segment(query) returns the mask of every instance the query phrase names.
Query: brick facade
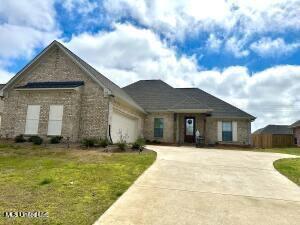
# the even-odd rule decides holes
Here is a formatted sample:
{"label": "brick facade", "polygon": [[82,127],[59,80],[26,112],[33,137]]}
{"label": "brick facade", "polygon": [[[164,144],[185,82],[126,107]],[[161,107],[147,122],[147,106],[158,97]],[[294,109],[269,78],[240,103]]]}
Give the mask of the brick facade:
{"label": "brick facade", "polygon": [[[151,113],[146,116],[145,120],[144,133],[145,138],[149,140],[157,140],[162,142],[171,143],[184,143],[184,132],[185,130],[184,125],[185,121],[185,117],[195,117],[195,130],[199,130],[200,135],[205,135],[206,143],[209,144],[215,144],[218,142],[217,131],[217,125],[218,121],[222,121],[222,119],[218,119],[210,117],[207,117],[202,114],[188,113],[184,114],[180,113],[174,119],[174,113]],[[251,127],[251,123],[249,120],[233,119],[232,120],[224,119],[224,121],[237,121],[237,142],[233,143],[242,145],[246,144],[250,144]],[[154,138],[154,118],[164,118],[164,129],[163,138]],[[179,134],[176,138],[176,126],[177,120],[178,118]],[[178,141],[175,140],[178,138]]]}
{"label": "brick facade", "polygon": [[[151,113],[146,116],[144,124],[144,136],[146,140],[156,140],[161,142],[170,143],[174,143],[174,113]],[[154,118],[162,118],[164,119],[164,123],[163,138],[155,138],[154,135]]]}
{"label": "brick facade", "polygon": [[300,147],[300,127],[295,127],[297,128],[293,128],[293,130],[294,136],[297,142],[296,144],[298,144],[296,145]]}
{"label": "brick facade", "polygon": [[[39,127],[38,134],[44,137],[47,137],[49,112],[50,105],[63,105],[64,109],[62,129],[62,136],[66,137],[70,137],[72,141],[76,142],[86,137],[103,138],[108,136],[109,125],[111,124],[112,114],[114,110],[123,112],[138,119],[138,134],[149,140],[156,140],[167,143],[184,143],[184,118],[188,116],[195,117],[196,125],[196,130],[199,130],[201,135],[205,134],[206,142],[214,145],[217,141],[217,123],[218,119],[207,117],[203,114],[190,113],[181,113],[177,114],[169,112],[160,112],[144,114],[117,97],[108,96],[105,90],[91,78],[57,46],[50,49],[36,62],[20,75],[14,83],[4,93],[4,110],[2,118],[1,135],[12,138],[20,134],[24,134],[25,130],[26,117],[28,105],[41,105]],[[29,82],[47,82],[50,81],[84,81],[84,85],[75,90],[15,90],[16,87],[25,85]],[[238,136],[238,144],[248,144],[251,130],[251,124],[249,120],[237,120]],[[154,118],[164,118],[164,132],[162,138],[154,138]]]}
{"label": "brick facade", "polygon": [[[12,137],[24,133],[27,108],[27,104],[37,104],[41,105],[40,119],[39,134],[45,136],[47,131],[49,107],[53,104],[60,104],[64,105],[64,113],[62,135],[66,137],[71,137],[73,141],[77,141],[84,137],[106,137],[108,125],[108,112],[109,98],[104,96],[104,90],[90,78],[68,57],[57,47],[55,47],[45,54],[39,62],[39,64],[33,66],[30,70],[25,72],[4,94],[4,111],[2,121],[1,135]],[[67,81],[76,80],[84,81],[86,84],[77,91],[17,91],[13,88],[24,85],[28,82],[55,81]]]}
{"label": "brick facade", "polygon": [[207,143],[210,144],[214,144],[218,142],[218,133],[217,129],[218,125],[217,126],[218,121],[237,121],[237,140],[236,144],[240,144],[242,145],[246,144],[250,144],[251,126],[251,122],[248,120],[234,119],[230,120],[226,119],[219,119],[208,117],[207,116],[206,125],[206,135]]}

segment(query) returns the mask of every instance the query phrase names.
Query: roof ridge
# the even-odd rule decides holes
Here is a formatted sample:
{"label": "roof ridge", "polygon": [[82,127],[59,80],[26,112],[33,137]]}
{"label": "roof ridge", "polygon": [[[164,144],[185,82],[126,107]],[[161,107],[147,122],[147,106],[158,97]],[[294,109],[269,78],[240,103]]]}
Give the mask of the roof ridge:
{"label": "roof ridge", "polygon": [[[188,95],[181,92],[177,92],[181,94],[179,95],[182,95],[189,99],[192,99],[198,103],[205,106],[206,107],[208,108],[206,109],[210,109],[210,107],[206,104],[205,104],[197,99],[193,97]],[[186,100],[183,100],[173,105],[172,107],[176,107],[175,106],[180,104],[181,103],[185,101]],[[174,88],[172,89],[176,90],[179,88]]]}

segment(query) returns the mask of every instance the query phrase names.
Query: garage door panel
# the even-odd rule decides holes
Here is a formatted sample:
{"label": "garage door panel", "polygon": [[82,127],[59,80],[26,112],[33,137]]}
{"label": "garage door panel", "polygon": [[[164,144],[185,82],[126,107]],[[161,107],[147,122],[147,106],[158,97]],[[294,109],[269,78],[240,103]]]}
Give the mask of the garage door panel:
{"label": "garage door panel", "polygon": [[134,118],[129,115],[116,111],[114,111],[112,117],[112,124],[111,131],[112,141],[115,143],[120,141],[120,137],[121,135],[126,137],[126,142],[130,143],[134,142],[137,138],[138,134],[138,120]]}

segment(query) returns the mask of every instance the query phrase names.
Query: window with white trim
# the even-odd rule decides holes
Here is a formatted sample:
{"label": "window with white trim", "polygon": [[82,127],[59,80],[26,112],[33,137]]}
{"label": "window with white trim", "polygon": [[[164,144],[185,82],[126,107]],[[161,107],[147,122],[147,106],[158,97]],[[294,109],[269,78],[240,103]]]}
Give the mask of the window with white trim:
{"label": "window with white trim", "polygon": [[60,136],[62,131],[63,110],[63,105],[52,105],[51,104],[49,113],[48,130],[48,135],[51,136]]}
{"label": "window with white trim", "polygon": [[232,141],[233,139],[232,124],[232,122],[224,122],[223,120],[222,125],[222,141]]}
{"label": "window with white trim", "polygon": [[40,112],[40,105],[28,105],[26,119],[25,131],[25,135],[37,135],[38,133],[39,122]]}

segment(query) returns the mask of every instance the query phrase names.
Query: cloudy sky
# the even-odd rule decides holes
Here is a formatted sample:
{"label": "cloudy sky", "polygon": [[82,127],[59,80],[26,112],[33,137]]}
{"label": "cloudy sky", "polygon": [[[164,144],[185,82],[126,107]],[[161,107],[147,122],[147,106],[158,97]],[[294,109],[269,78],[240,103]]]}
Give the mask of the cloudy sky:
{"label": "cloudy sky", "polygon": [[223,99],[258,117],[253,124],[253,130],[268,124],[289,124],[300,118],[300,0],[267,0],[261,1],[245,0],[91,0],[0,0],[0,83],[5,83],[47,45],[56,38],[120,86],[124,86],[140,79],[161,79],[175,87],[198,87]]}

